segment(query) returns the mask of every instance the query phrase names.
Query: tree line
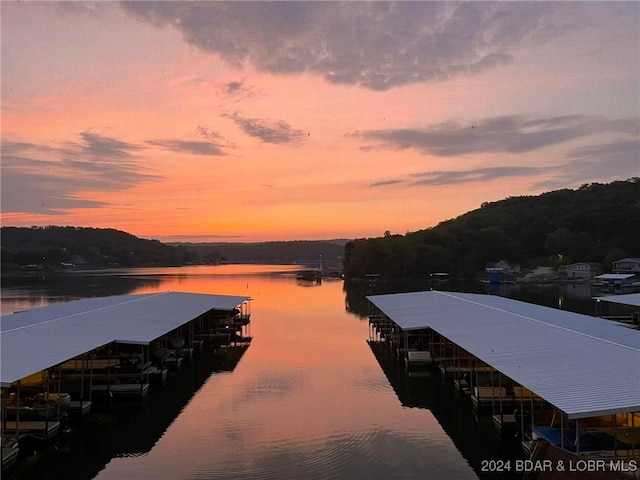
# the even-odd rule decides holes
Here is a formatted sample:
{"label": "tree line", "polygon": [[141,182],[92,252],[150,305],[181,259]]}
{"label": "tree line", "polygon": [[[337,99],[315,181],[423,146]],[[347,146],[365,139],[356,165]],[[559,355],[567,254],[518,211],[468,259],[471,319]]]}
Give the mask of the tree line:
{"label": "tree line", "polygon": [[485,264],[503,259],[527,267],[539,265],[556,266],[580,261],[602,263],[607,270],[612,262],[625,257],[640,257],[640,177],[606,184],[594,183],[584,185],[576,190],[564,189],[533,196],[510,197],[500,201],[483,203],[480,208],[443,222],[434,227],[401,235],[393,235],[387,231],[382,237],[357,239],[345,244],[344,273],[346,278],[361,278],[368,274],[376,274],[388,278],[425,278],[435,272],[446,272],[456,276],[473,277],[484,271]]}
{"label": "tree line", "polygon": [[1,227],[1,258],[3,271],[10,272],[17,269],[30,268],[44,269],[81,268],[131,267],[144,266],[173,266],[189,264],[214,264],[226,262],[265,263],[299,263],[330,266],[334,267],[342,257],[344,244],[349,240],[319,241],[301,241],[246,243],[181,243],[165,244],[155,240],[142,239],[128,233],[113,229],[53,226],[24,228],[20,227]]}
{"label": "tree line", "polygon": [[67,265],[98,267],[120,266],[124,267],[141,266],[164,266],[181,265],[197,259],[197,255],[183,247],[170,246],[155,240],[142,239],[128,233],[113,229],[85,228],[79,227],[48,226],[27,228],[17,227],[1,227],[1,258],[3,271],[21,267],[32,267],[52,269]]}
{"label": "tree line", "polygon": [[197,253],[201,261],[212,263],[223,261],[236,263],[241,262],[283,264],[300,263],[330,266],[335,266],[340,261],[344,251],[344,246],[349,239],[336,239],[334,240],[320,241],[308,240],[278,241],[247,243],[218,242],[212,243],[173,243],[169,244],[180,246]]}

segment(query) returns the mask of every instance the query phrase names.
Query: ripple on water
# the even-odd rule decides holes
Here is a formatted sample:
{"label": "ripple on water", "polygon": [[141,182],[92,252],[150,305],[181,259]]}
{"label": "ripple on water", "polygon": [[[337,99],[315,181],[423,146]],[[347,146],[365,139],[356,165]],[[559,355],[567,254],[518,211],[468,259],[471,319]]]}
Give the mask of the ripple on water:
{"label": "ripple on water", "polygon": [[457,468],[454,461],[448,461],[446,451],[424,439],[410,438],[394,430],[372,429],[353,433],[335,435],[305,442],[286,440],[276,442],[260,450],[237,452],[234,458],[211,462],[187,473],[183,478],[188,480],[205,479],[254,479],[258,480],[285,479],[326,479],[345,478],[349,479],[424,478],[427,472],[435,474],[438,479],[453,479],[464,478],[468,472]]}
{"label": "ripple on water", "polygon": [[387,378],[377,372],[372,373],[366,372],[354,372],[348,379],[350,385],[354,388],[374,393],[391,391],[392,388]]}

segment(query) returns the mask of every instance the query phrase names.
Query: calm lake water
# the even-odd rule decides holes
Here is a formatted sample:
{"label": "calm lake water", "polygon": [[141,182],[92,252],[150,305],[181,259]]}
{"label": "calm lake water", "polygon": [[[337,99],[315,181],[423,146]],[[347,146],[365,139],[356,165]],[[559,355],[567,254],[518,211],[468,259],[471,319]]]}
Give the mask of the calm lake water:
{"label": "calm lake water", "polygon": [[[517,453],[512,442],[495,438],[490,424],[474,420],[468,399],[459,399],[437,379],[407,378],[381,345],[369,344],[368,303],[363,295],[393,291],[427,289],[427,285],[378,285],[375,292],[367,285],[359,284],[347,289],[341,280],[325,280],[320,284],[297,281],[294,266],[227,265],[89,272],[2,279],[2,314],[90,296],[178,291],[252,296],[250,335],[254,338],[249,347],[225,355],[207,355],[169,380],[161,390],[152,391],[144,404],[114,406],[94,413],[81,424],[67,428],[54,444],[26,456],[3,479],[98,479],[102,480],[151,479],[379,479],[396,478],[467,479],[520,478],[481,472],[481,460],[513,458]],[[500,292],[531,301],[593,313],[593,303],[584,294],[531,288]],[[459,289],[482,292],[485,287],[476,283]]]}

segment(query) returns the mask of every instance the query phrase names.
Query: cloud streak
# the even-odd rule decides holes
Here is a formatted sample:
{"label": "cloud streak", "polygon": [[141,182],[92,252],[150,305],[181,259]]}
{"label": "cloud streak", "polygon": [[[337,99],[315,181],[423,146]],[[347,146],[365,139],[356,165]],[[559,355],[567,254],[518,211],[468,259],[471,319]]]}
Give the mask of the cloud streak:
{"label": "cloud streak", "polygon": [[[410,186],[440,186],[493,181],[503,178],[528,177],[545,174],[549,179],[531,184],[532,189],[555,189],[590,182],[594,179],[607,180],[636,177],[640,171],[640,139],[640,119],[634,118],[608,120],[601,117],[575,115],[534,119],[521,116],[489,118],[471,125],[461,125],[454,122],[443,123],[423,130],[381,130],[355,133],[354,137],[376,139],[382,142],[377,148],[416,149],[422,153],[442,157],[457,157],[466,155],[499,153],[514,154],[527,153],[572,140],[601,134],[616,135],[620,140],[585,145],[569,150],[565,155],[565,162],[553,166],[523,165],[508,165],[466,170],[430,171],[413,174],[402,180],[396,178],[372,183],[369,187],[382,187],[401,183]],[[362,149],[370,152],[375,147],[367,146]]]}
{"label": "cloud streak", "polygon": [[[415,149],[425,154],[441,157],[448,157],[479,153],[506,153],[515,154],[535,151],[590,135],[604,132],[628,135],[636,130],[637,119],[624,119],[610,121],[600,117],[580,115],[534,118],[514,115],[490,118],[464,125],[456,122],[446,122],[424,129],[402,129],[372,130],[353,133],[353,137],[381,141],[377,148]],[[369,150],[375,147],[368,145],[362,148]]]}
{"label": "cloud streak", "polygon": [[382,187],[384,186],[398,184],[403,182],[402,180],[394,179],[390,179],[392,180],[387,180],[383,181],[375,182],[370,185],[370,187]]}
{"label": "cloud streak", "polygon": [[278,144],[293,144],[302,142],[307,136],[302,130],[292,128],[287,122],[280,120],[274,120],[250,118],[242,116],[236,112],[232,115],[224,115],[224,117],[229,118],[246,134],[252,137],[260,139],[263,143]]}
{"label": "cloud streak", "polygon": [[610,181],[640,176],[640,140],[636,139],[614,143],[597,144],[580,147],[575,149],[569,153],[567,163],[556,168],[553,177],[547,180],[534,184],[531,188],[549,190],[553,189],[564,188],[568,185],[579,185],[594,181]]}
{"label": "cloud streak", "polygon": [[96,134],[91,132],[85,131],[80,134],[85,143],[72,145],[72,148],[78,150],[80,154],[96,158],[107,158],[111,159],[132,158],[132,153],[142,148],[136,145]]}
{"label": "cloud streak", "polygon": [[597,179],[601,181],[612,181],[616,179],[638,177],[640,170],[640,139],[579,147],[570,152],[565,163],[554,166],[518,166],[510,165],[464,170],[442,170],[421,172],[412,174],[403,179],[391,179],[371,183],[368,187],[377,188],[400,184],[407,186],[446,186],[487,182],[508,178],[520,178],[544,175],[550,178],[530,185],[532,190],[549,190],[580,185]]}
{"label": "cloud streak", "polygon": [[[15,213],[30,213],[54,215],[64,215],[67,209],[85,209],[107,207],[109,203],[84,198],[77,194],[78,179],[73,177],[54,176],[43,173],[25,173],[17,171],[3,170],[1,181],[2,187],[1,198],[3,211]],[[25,184],[30,187],[25,189]]]}
{"label": "cloud streak", "polygon": [[429,185],[449,185],[462,184],[481,181],[480,182],[492,181],[503,178],[535,175],[548,170],[538,167],[501,166],[503,167],[492,167],[461,171],[438,171],[426,172],[412,175],[412,177],[422,178],[411,182],[412,185],[420,186]]}
{"label": "cloud streak", "polygon": [[369,185],[370,187],[375,188],[392,185],[403,184],[406,186],[432,186],[457,185],[478,182],[483,182],[492,181],[504,178],[536,175],[543,172],[548,173],[550,168],[519,166],[501,166],[499,167],[490,167],[466,170],[448,171],[433,171],[421,172],[408,175],[405,179],[394,179],[376,182]]}
{"label": "cloud streak", "polygon": [[[332,83],[357,85],[380,91],[415,83],[441,81],[464,75],[471,75],[512,63],[521,45],[545,41],[571,28],[566,24],[561,25],[555,14],[562,6],[555,3],[492,2],[251,2],[125,2],[121,5],[131,16],[159,27],[170,26],[181,33],[185,41],[208,53],[215,54],[237,68],[249,63],[261,71],[282,75],[314,73]],[[240,85],[228,84],[229,91],[235,90]]]}
{"label": "cloud streak", "polygon": [[210,142],[204,141],[163,140],[148,140],[147,144],[175,152],[206,156],[222,156],[227,155],[220,146]]}
{"label": "cloud streak", "polygon": [[89,191],[123,191],[139,183],[159,178],[155,175],[147,173],[134,154],[143,147],[86,131],[80,133],[81,140],[77,142],[68,142],[60,146],[53,146],[25,143],[8,142],[2,145],[2,211],[59,215],[68,209],[105,207],[108,203],[90,198]]}

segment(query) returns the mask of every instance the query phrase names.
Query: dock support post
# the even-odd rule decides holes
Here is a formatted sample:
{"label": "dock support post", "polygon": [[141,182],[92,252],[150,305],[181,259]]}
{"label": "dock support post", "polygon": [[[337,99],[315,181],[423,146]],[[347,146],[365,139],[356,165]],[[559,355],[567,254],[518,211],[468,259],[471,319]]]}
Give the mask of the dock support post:
{"label": "dock support post", "polygon": [[84,396],[84,380],[86,363],[86,354],[83,354],[81,360],[82,370],[81,368],[80,389],[80,417],[82,417],[83,406]]}
{"label": "dock support post", "polygon": [[408,358],[409,345],[409,339],[408,341],[409,335],[408,330],[405,330],[403,331],[404,335],[404,343],[403,348],[405,353],[404,357],[407,358]]}
{"label": "dock support post", "polygon": [[16,404],[16,438],[19,438],[20,434],[20,392],[21,380],[18,380],[17,383]]}
{"label": "dock support post", "polygon": [[144,349],[144,345],[141,345],[141,361],[140,366],[141,364],[140,381],[140,391],[141,397],[143,396],[145,376],[145,371],[148,369],[143,369],[142,366],[144,365],[145,361]]}
{"label": "dock support post", "polygon": [[[635,424],[635,412],[631,412],[627,414],[627,420],[624,424],[628,425],[628,415],[631,415],[631,424],[632,432],[635,432],[636,427]],[[632,455],[635,459],[636,453],[636,447],[637,445],[636,441],[636,437],[635,435],[631,437],[633,438],[632,445]]]}
{"label": "dock support post", "polygon": [[[499,386],[499,390],[501,393],[502,385],[502,381],[501,383],[502,377],[502,375],[499,371],[498,373]],[[501,416],[502,414],[502,396],[501,394],[498,400],[498,405],[500,410]],[[493,415],[495,415],[495,405],[491,408],[493,409],[492,414]]]}
{"label": "dock support post", "polygon": [[58,396],[57,395],[58,417],[58,421],[60,421],[62,412],[61,408],[62,400],[62,385],[61,381],[62,371],[61,364],[58,364],[57,368],[58,380],[57,392]]}
{"label": "dock support post", "polygon": [[614,458],[617,458],[618,456],[617,428],[617,419],[615,414],[612,414],[613,426],[614,447]]}
{"label": "dock support post", "polygon": [[[494,371],[495,370],[491,369],[491,411],[495,413],[495,405],[496,403],[495,398],[496,398],[495,393],[495,380],[493,379],[494,375]],[[480,396],[478,396],[478,412],[480,409]]]}
{"label": "dock support post", "polygon": [[[526,437],[524,426],[523,403],[523,399],[521,394],[519,399],[520,403],[519,418],[515,418],[517,419],[515,420],[520,422],[520,427],[521,443],[525,441]],[[533,435],[533,430],[532,433]]]}

